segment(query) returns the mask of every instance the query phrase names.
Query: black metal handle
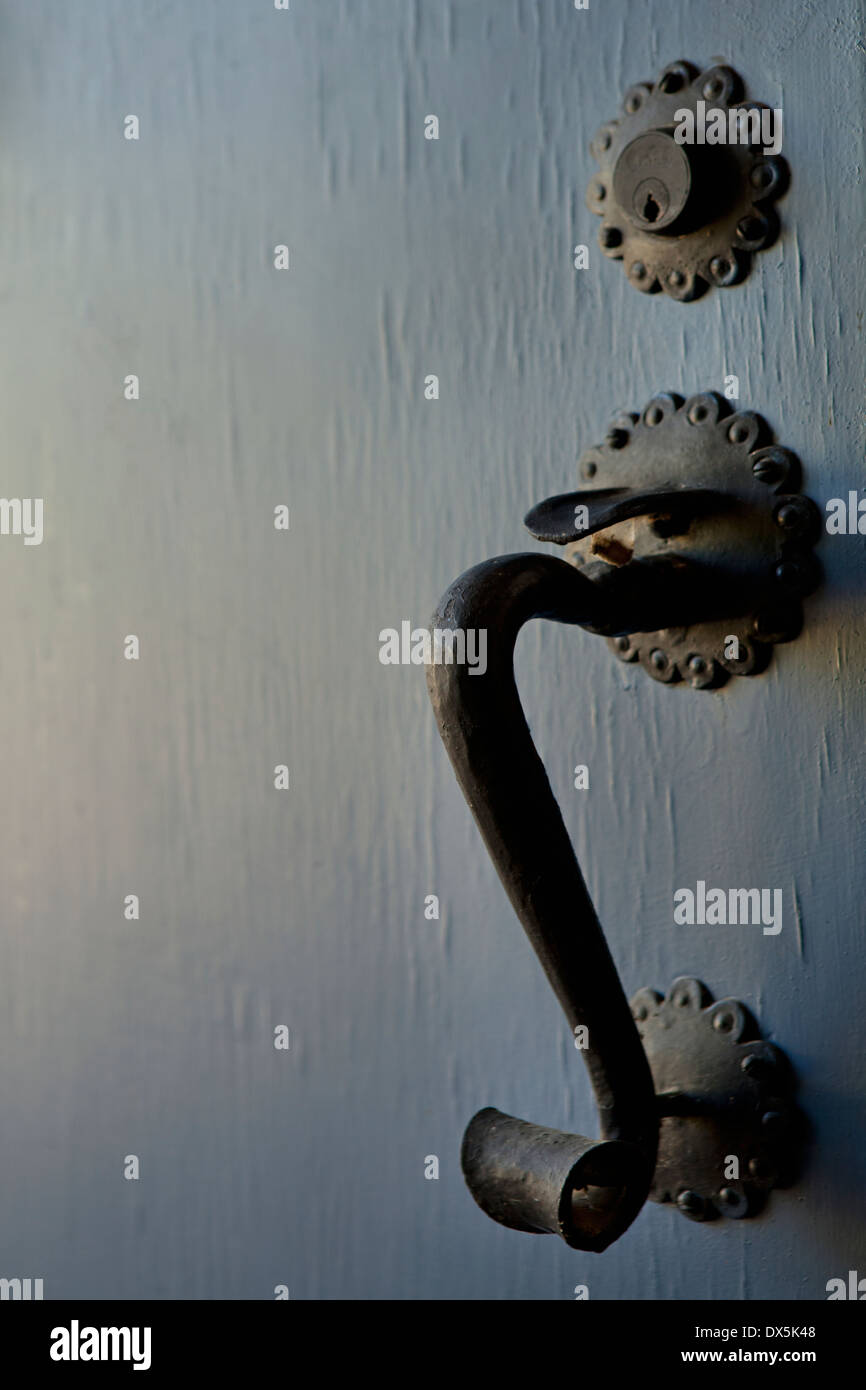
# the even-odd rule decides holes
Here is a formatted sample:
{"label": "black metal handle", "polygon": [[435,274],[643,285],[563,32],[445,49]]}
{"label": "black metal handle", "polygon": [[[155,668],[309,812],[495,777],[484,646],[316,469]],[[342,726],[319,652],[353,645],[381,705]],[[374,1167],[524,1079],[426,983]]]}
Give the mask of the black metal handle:
{"label": "black metal handle", "polygon": [[643,516],[665,516],[676,524],[685,525],[694,517],[708,513],[721,513],[731,508],[731,496],[709,488],[672,484],[639,490],[625,487],[576,491],[551,497],[533,507],[526,515],[523,523],[537,540],[566,544],[614,525],[625,520]]}
{"label": "black metal handle", "polygon": [[483,676],[467,665],[441,664],[428,666],[428,685],[439,729],[461,786],[506,891],[572,1027],[586,1026],[589,1044],[583,1052],[599,1110],[603,1143],[535,1127],[491,1109],[480,1112],[468,1127],[463,1148],[463,1171],[476,1202],[497,1221],[517,1229],[558,1232],[572,1247],[602,1251],[628,1227],[647,1197],[655,1165],[659,1124],[652,1076],[631,1012],[543,766],[523,714],[513,674],[513,650],[519,630],[532,617],[544,617],[607,632],[650,630],[681,620],[683,596],[691,587],[665,563],[635,562],[621,570],[602,565],[596,580],[551,555],[517,554],[487,561],[466,572],[446,591],[433,620],[434,629],[487,630],[487,669]]}

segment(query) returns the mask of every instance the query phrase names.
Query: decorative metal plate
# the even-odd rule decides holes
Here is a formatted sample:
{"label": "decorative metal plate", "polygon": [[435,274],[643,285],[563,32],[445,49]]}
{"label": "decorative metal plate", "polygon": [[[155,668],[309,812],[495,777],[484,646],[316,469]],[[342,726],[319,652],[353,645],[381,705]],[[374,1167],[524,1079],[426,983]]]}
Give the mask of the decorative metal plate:
{"label": "decorative metal plate", "polygon": [[712,110],[768,110],[764,103],[742,101],[743,83],[733,68],[716,64],[699,73],[693,64],[680,60],[665,68],[654,84],[640,83],[626,91],[620,118],[610,121],[596,133],[590,148],[600,167],[587,190],[587,207],[603,219],[598,242],[607,257],[621,259],[631,285],[649,294],[661,290],[680,302],[695,299],[711,285],[730,286],[742,280],[749,270],[751,253],[769,246],[778,234],[778,222],[772,204],[785,190],[788,180],[787,165],[780,155],[764,155],[762,143],[678,145],[674,138],[676,112],[686,109],[696,114],[699,101]]}
{"label": "decorative metal plate", "polygon": [[638,516],[572,543],[566,553],[576,566],[598,573],[598,560],[621,565],[631,560],[663,557],[711,575],[718,613],[692,626],[607,639],[620,660],[639,663],[654,679],[666,683],[685,681],[693,688],[714,688],[733,675],[752,675],[766,667],[772,644],[796,638],[802,626],[802,597],[816,586],[820,572],[811,552],[821,529],[820,516],[812,501],[798,493],[799,463],[792,451],[774,444],[767,422],[751,411],[732,413],[729,401],[710,391],[686,400],[672,393],[655,396],[641,413],[617,416],[604,443],[585,451],[579,462],[580,477],[591,486],[572,495],[575,502],[609,488],[633,489],[637,495],[672,486],[725,494],[723,509],[700,510],[689,519],[653,514]]}
{"label": "decorative metal plate", "polygon": [[715,1002],[699,980],[684,977],[675,980],[666,998],[651,989],[641,989],[631,1001],[632,1012],[649,1061],[662,1115],[658,1158],[650,1198],[659,1203],[674,1202],[689,1219],[704,1221],[723,1215],[740,1219],[758,1213],[772,1188],[790,1183],[796,1175],[804,1121],[793,1100],[793,1077],[783,1053],[771,1043],[761,1040],[755,1021],[745,1006],[733,998]]}

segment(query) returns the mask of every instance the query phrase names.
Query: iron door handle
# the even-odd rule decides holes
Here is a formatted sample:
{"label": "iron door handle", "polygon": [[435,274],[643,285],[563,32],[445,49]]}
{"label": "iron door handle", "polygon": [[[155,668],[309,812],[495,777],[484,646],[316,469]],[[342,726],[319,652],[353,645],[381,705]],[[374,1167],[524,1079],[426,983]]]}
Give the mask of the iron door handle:
{"label": "iron door handle", "polygon": [[[439,729],[462,789],[513,906],[572,1027],[587,1027],[589,1045],[584,1053],[599,1111],[602,1142],[538,1128],[487,1108],[470,1123],[463,1145],[463,1166],[469,1187],[480,1206],[497,1220],[516,1229],[557,1232],[575,1248],[602,1251],[626,1229],[645,1202],[653,1176],[658,1130],[654,1085],[644,1050],[558,807],[523,714],[513,674],[513,650],[520,627],[534,616],[602,628],[617,627],[617,597],[558,558],[528,554],[493,559],[465,573],[446,593],[434,617],[434,628],[487,629],[487,671],[479,680],[467,666],[445,664],[428,666],[428,684]],[[652,593],[662,601],[668,578],[649,571],[640,586],[644,603]]]}
{"label": "iron door handle", "polygon": [[[487,632],[487,669],[445,661],[428,664],[428,686],[440,734],[498,874],[572,1028],[586,1028],[584,1055],[598,1108],[601,1138],[597,1141],[532,1125],[488,1107],[474,1116],[463,1139],[462,1165],[471,1194],[489,1216],[517,1230],[558,1233],[574,1248],[601,1252],[627,1229],[647,1199],[673,1201],[691,1219],[752,1215],[769,1189],[780,1184],[796,1110],[791,1099],[792,1076],[779,1050],[762,1041],[753,1017],[737,999],[714,1001],[700,981],[678,978],[667,999],[646,988],[628,1003],[549,782],[525,719],[514,679],[513,652],[521,626],[539,616],[608,635],[622,660],[641,659],[650,674],[667,683],[682,678],[698,690],[763,669],[767,643],[791,639],[800,628],[800,596],[817,582],[809,553],[817,531],[814,506],[791,489],[798,472],[794,454],[775,445],[761,416],[732,413],[723,398],[707,392],[686,402],[674,395],[656,396],[640,415],[619,416],[606,444],[587,451],[580,465],[592,488],[556,496],[532,509],[525,521],[537,538],[573,545],[573,565],[549,555],[521,554],[491,559],[466,572],[447,590],[432,620],[433,629]],[[629,545],[611,536],[584,540],[627,521],[632,528]],[[746,1174],[732,1179],[724,1159],[741,1152]]]}

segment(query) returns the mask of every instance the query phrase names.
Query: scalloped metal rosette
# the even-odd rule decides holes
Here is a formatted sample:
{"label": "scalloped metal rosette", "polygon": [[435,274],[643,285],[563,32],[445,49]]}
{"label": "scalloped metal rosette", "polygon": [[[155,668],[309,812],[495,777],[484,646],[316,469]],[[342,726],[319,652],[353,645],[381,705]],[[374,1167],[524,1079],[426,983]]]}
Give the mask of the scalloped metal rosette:
{"label": "scalloped metal rosette", "polygon": [[788,1186],[798,1175],[806,1124],[794,1101],[794,1075],[781,1049],[761,1038],[757,1024],[747,1007],[733,997],[716,1001],[700,980],[683,976],[674,981],[666,998],[650,988],[641,989],[631,1000],[632,1013],[651,1067],[661,1116],[659,1149],[650,1199],[660,1203],[673,1203],[690,1219],[703,1222],[723,1215],[739,1219],[755,1215],[762,1207],[771,1188]]}
{"label": "scalloped metal rosette", "polygon": [[[792,451],[775,443],[765,419],[751,411],[733,411],[729,402],[716,392],[705,392],[687,399],[669,392],[655,396],[640,414],[625,413],[614,418],[604,443],[586,450],[578,462],[584,493],[611,488],[632,488],[639,492],[670,485],[714,490],[726,494],[725,509],[674,522],[663,515],[639,516],[573,542],[565,551],[572,564],[596,573],[600,559],[615,564],[661,557],[712,575],[721,616],[691,626],[607,638],[612,649],[623,662],[638,662],[654,680],[666,683],[685,682],[694,689],[719,687],[732,675],[749,676],[765,668],[773,644],[793,640],[802,628],[802,597],[816,587],[820,573],[812,548],[821,531],[821,517],[813,502],[797,491],[801,466]],[[733,597],[730,617],[724,607],[728,593]]]}
{"label": "scalloped metal rosette", "polygon": [[696,299],[710,286],[728,287],[741,281],[749,271],[751,254],[770,245],[779,232],[773,203],[787,188],[788,167],[781,155],[765,155],[759,138],[752,143],[677,145],[674,140],[678,112],[689,109],[698,119],[698,102],[708,110],[767,112],[767,104],[743,100],[743,82],[733,69],[721,63],[700,71],[690,62],[678,61],[667,66],[654,83],[637,83],[624,94],[620,116],[601,127],[589,146],[600,167],[587,189],[587,207],[603,219],[598,241],[606,257],[621,260],[631,285],[645,293],[664,292],[679,301]]}

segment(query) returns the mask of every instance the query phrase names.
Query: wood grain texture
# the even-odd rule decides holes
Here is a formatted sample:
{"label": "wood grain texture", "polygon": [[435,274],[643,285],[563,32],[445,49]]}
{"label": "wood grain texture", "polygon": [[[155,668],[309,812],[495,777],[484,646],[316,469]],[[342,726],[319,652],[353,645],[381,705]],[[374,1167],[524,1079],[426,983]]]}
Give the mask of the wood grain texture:
{"label": "wood grain texture", "polygon": [[[583,1133],[593,1117],[588,1084],[554,1000],[509,910],[436,738],[421,670],[379,665],[377,632],[406,618],[422,625],[450,579],[486,556],[531,547],[520,520],[533,501],[575,485],[575,458],[618,408],[638,408],[657,390],[719,389],[727,372],[804,461],[807,491],[820,502],[861,486],[862,305],[854,271],[864,90],[857,3],[608,0],[578,14],[565,0],[293,0],[290,14],[235,0],[8,0],[0,5],[0,422],[5,496],[44,496],[47,534],[39,549],[0,539],[4,795],[0,804],[0,1127],[2,1275],[44,1277],[46,1298],[270,1298],[280,1282],[297,1298],[569,1298],[579,1282],[596,1298],[822,1298],[827,1280],[864,1264],[864,714],[863,545],[858,537],[824,542],[825,588],[809,603],[807,632],[761,676],[712,695],[668,690],[614,661],[600,638],[541,625],[520,639],[517,671],[528,713],[628,991],[690,972],[749,1003],[796,1064],[816,1137],[810,1174],[757,1221],[698,1227],[652,1205],[602,1258],[498,1228],[473,1207],[458,1170],[461,1130],[482,1104]],[[781,206],[784,234],[743,287],[685,306],[636,294],[595,248],[596,221],[584,208],[589,138],[627,86],[680,56],[703,62],[720,54],[745,73],[752,96],[783,108],[792,187]],[[785,889],[783,934],[673,927],[672,891],[701,879]],[[276,503],[292,506],[289,536],[270,525]],[[571,269],[575,242],[591,244],[591,270]],[[590,792],[571,790],[574,763],[590,765]],[[140,634],[141,662],[122,660],[125,633]],[[141,894],[141,922],[123,922],[127,892]],[[273,766],[290,764],[291,792],[273,791]],[[140,373],[142,400],[122,400],[126,373]],[[121,1178],[126,1153],[141,1156],[141,1182]],[[272,270],[272,247],[290,245],[291,271]],[[442,921],[424,921],[425,894],[441,895]],[[140,142],[121,138],[127,112],[141,117]],[[293,1032],[288,1055],[271,1046],[278,1022]],[[441,400],[424,402],[424,376],[440,375]],[[422,139],[427,112],[441,118],[439,143]],[[423,1180],[426,1154],[440,1156],[440,1181]]]}

